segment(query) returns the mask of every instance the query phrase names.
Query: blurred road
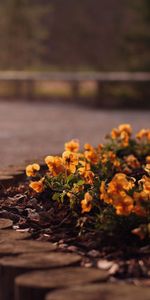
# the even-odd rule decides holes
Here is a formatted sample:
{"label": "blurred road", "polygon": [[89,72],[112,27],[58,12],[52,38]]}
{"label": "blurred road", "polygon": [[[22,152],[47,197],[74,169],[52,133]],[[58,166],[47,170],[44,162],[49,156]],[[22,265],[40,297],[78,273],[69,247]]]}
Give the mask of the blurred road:
{"label": "blurred road", "polygon": [[89,109],[89,108],[70,105],[45,103],[44,104],[36,103],[0,102],[0,169],[2,169],[9,165],[14,165],[23,164],[27,160],[35,160],[46,155],[60,153],[63,149],[64,142],[74,138],[80,139],[82,145],[86,142],[96,145],[102,141],[106,133],[110,131],[112,127],[116,126],[120,123],[130,123],[135,131],[141,128],[150,128],[150,111],[115,111],[109,111]]}

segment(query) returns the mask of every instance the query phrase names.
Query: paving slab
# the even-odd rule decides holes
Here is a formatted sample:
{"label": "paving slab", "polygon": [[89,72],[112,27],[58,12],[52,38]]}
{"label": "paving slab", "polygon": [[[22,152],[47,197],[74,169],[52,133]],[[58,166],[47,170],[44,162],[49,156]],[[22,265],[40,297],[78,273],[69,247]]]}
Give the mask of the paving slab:
{"label": "paving slab", "polygon": [[105,282],[108,278],[108,272],[100,270],[94,269],[95,268],[88,269],[80,267],[73,267],[75,268],[69,267],[71,268],[67,268],[49,271],[44,271],[27,273],[23,275],[17,277],[15,281],[15,300],[26,300],[24,299],[32,300],[44,300],[45,296],[47,292],[55,289],[59,289],[79,285],[85,285],[92,282]]}
{"label": "paving slab", "polygon": [[139,287],[127,284],[110,284],[106,283],[108,284],[96,284],[76,287],[72,289],[70,289],[62,290],[50,293],[45,299],[46,300],[64,300],[68,299],[79,300],[132,300],[149,300],[150,293],[150,289],[149,288]]}

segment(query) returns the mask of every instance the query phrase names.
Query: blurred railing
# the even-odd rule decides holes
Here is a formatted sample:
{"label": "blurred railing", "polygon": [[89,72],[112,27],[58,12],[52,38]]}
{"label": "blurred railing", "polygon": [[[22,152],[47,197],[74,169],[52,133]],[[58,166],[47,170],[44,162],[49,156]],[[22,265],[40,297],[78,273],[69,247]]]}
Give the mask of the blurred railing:
{"label": "blurred railing", "polygon": [[40,80],[65,81],[74,81],[78,82],[83,81],[89,81],[114,82],[127,81],[125,82],[132,81],[140,82],[143,81],[150,81],[150,73],[146,72],[37,72],[15,71],[0,71],[0,80],[8,80],[6,81],[15,80],[21,81],[28,80],[32,80],[36,81]]}
{"label": "blurred railing", "polygon": [[93,104],[102,105],[103,101],[104,101],[103,96],[103,89],[106,84],[121,83],[131,83],[135,84],[144,83],[150,83],[150,73],[140,72],[37,72],[15,71],[0,71],[0,82],[5,82],[13,84],[15,98],[25,98],[29,100],[36,98],[35,91],[35,84],[39,82],[47,81],[51,83],[54,82],[67,82],[71,87],[71,94],[74,99],[78,100],[79,96],[79,85],[84,82],[94,82],[97,87],[96,91],[96,96]]}

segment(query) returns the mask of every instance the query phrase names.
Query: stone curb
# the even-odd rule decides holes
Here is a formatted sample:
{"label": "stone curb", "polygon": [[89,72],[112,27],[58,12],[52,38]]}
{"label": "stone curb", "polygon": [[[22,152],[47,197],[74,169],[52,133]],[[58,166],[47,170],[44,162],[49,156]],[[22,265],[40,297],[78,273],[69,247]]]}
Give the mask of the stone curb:
{"label": "stone curb", "polygon": [[[25,171],[26,165],[31,164],[33,163],[34,159],[31,161],[26,161],[26,164],[21,165],[17,166],[13,166],[13,165],[6,168],[2,170],[0,170],[0,186],[4,187],[5,188],[9,187],[9,185],[18,183],[20,181],[25,180],[26,176]],[[39,164],[40,164],[41,170],[45,170],[46,166],[44,164],[42,159],[38,160]],[[37,162],[37,159],[36,160]]]}

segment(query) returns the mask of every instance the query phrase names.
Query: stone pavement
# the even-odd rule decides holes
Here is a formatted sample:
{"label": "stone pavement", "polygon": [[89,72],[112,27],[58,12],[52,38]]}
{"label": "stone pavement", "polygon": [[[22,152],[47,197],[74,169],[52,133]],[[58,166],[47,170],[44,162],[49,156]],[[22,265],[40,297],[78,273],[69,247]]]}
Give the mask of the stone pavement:
{"label": "stone pavement", "polygon": [[27,102],[4,102],[0,102],[0,168],[1,170],[9,165],[14,165],[23,164],[27,160],[35,160],[49,154],[55,154],[60,153],[63,149],[64,142],[74,138],[80,139],[82,146],[86,141],[95,145],[102,141],[106,133],[108,133],[112,127],[116,126],[120,123],[131,123],[135,131],[143,127],[150,127],[150,112],[148,111],[106,110],[101,110],[91,109],[87,107],[55,103]]}

